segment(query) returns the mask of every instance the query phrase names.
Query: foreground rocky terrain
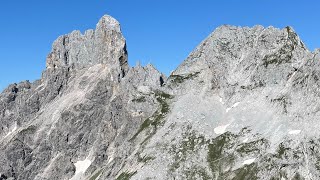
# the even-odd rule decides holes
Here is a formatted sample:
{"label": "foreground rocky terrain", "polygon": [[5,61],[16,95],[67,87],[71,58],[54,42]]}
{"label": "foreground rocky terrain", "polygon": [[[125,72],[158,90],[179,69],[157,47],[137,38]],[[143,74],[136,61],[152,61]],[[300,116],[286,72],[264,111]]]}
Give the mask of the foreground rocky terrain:
{"label": "foreground rocky terrain", "polygon": [[47,65],[40,80],[31,83],[27,81],[10,85],[0,95],[0,180],[8,179],[63,180],[82,180],[115,179],[119,180],[164,179],[231,179],[237,180],[256,179],[320,179],[320,125],[319,121],[320,115],[320,50],[310,52],[291,27],[280,29],[269,27],[256,26],[252,28],[245,27],[221,26],[205,39],[170,76],[166,77],[151,65],[129,67],[125,40],[121,33],[119,22],[107,15],[100,19],[95,30],[89,30],[82,34],[78,31],[59,37],[53,44],[52,50],[47,58]]}

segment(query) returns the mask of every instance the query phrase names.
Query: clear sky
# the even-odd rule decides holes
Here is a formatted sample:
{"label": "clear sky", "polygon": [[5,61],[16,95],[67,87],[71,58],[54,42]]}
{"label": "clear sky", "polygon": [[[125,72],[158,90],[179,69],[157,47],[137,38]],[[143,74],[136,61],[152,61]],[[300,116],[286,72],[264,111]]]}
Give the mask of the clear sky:
{"label": "clear sky", "polygon": [[45,67],[45,58],[50,51],[52,42],[60,35],[65,34],[77,29],[83,31],[94,28],[101,16],[108,14],[114,17],[121,23],[123,33],[127,41],[130,65],[134,66],[139,59],[142,64],[152,63],[161,71],[168,74],[178,66],[199,43],[203,40],[217,27],[224,24],[243,26],[253,26],[257,24],[282,28],[288,25],[293,27],[311,51],[320,46],[320,0],[314,0],[56,0],[52,1],[46,0],[3,0],[0,5],[0,90],[4,89],[8,84],[25,80],[34,80],[40,78],[42,71]]}

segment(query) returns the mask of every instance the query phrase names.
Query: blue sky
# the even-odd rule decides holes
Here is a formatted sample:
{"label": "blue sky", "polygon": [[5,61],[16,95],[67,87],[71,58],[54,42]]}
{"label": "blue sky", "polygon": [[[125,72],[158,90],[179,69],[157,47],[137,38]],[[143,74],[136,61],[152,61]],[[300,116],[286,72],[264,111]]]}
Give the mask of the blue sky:
{"label": "blue sky", "polygon": [[7,0],[1,2],[0,11],[0,34],[1,38],[0,45],[0,90],[5,88],[8,84],[25,80],[34,80],[40,78],[42,71],[45,67],[45,58],[50,51],[52,42],[60,35],[65,34],[77,29],[83,31],[94,28],[100,17],[106,14],[113,16],[121,23],[123,33],[127,41],[129,56],[129,63],[133,66],[139,59],[143,65],[150,62],[167,75],[178,66],[199,43],[204,39],[217,27],[224,24],[228,24],[240,26],[253,26],[257,24],[265,26],[271,25],[282,28],[288,25],[293,27],[311,51],[320,46],[320,1],[316,0],[235,0],[124,0],[57,0],[53,1],[45,0]]}

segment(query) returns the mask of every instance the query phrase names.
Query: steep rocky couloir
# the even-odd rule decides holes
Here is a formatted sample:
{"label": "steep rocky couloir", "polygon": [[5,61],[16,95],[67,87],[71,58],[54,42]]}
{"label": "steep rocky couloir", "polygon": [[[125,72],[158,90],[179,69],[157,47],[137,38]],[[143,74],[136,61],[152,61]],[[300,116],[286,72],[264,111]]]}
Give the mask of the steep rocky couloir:
{"label": "steep rocky couloir", "polygon": [[320,178],[319,127],[319,95],[320,61],[319,49],[311,53],[290,26],[282,29],[258,26],[252,27],[221,26],[205,39],[173,73],[167,78],[151,65],[129,67],[125,40],[121,32],[119,23],[113,18],[106,15],[101,18],[94,30],[89,30],[82,34],[78,31],[59,37],[53,44],[52,50],[47,57],[47,66],[42,75],[41,79],[31,83],[27,81],[10,85],[0,95],[0,179],[72,180],[127,179],[297,179],[316,179]]}

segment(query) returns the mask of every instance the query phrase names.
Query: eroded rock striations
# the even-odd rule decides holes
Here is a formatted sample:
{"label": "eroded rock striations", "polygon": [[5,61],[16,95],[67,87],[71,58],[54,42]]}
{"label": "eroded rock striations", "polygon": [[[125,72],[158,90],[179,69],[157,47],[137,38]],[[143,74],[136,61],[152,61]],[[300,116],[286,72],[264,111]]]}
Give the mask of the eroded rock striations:
{"label": "eroded rock striations", "polygon": [[245,27],[223,26],[218,28],[194,50],[186,60],[167,78],[151,65],[129,67],[125,40],[121,33],[119,22],[109,16],[102,16],[95,30],[89,30],[82,34],[78,31],[59,37],[53,44],[52,50],[47,58],[47,66],[40,80],[31,83],[27,81],[11,85],[0,94],[0,179],[73,180],[88,179],[92,180],[105,179],[233,179],[318,179],[320,175],[319,130],[320,94],[319,90],[320,66],[319,49],[312,53],[308,50],[291,27],[280,29],[269,27],[256,26],[252,28]]}

